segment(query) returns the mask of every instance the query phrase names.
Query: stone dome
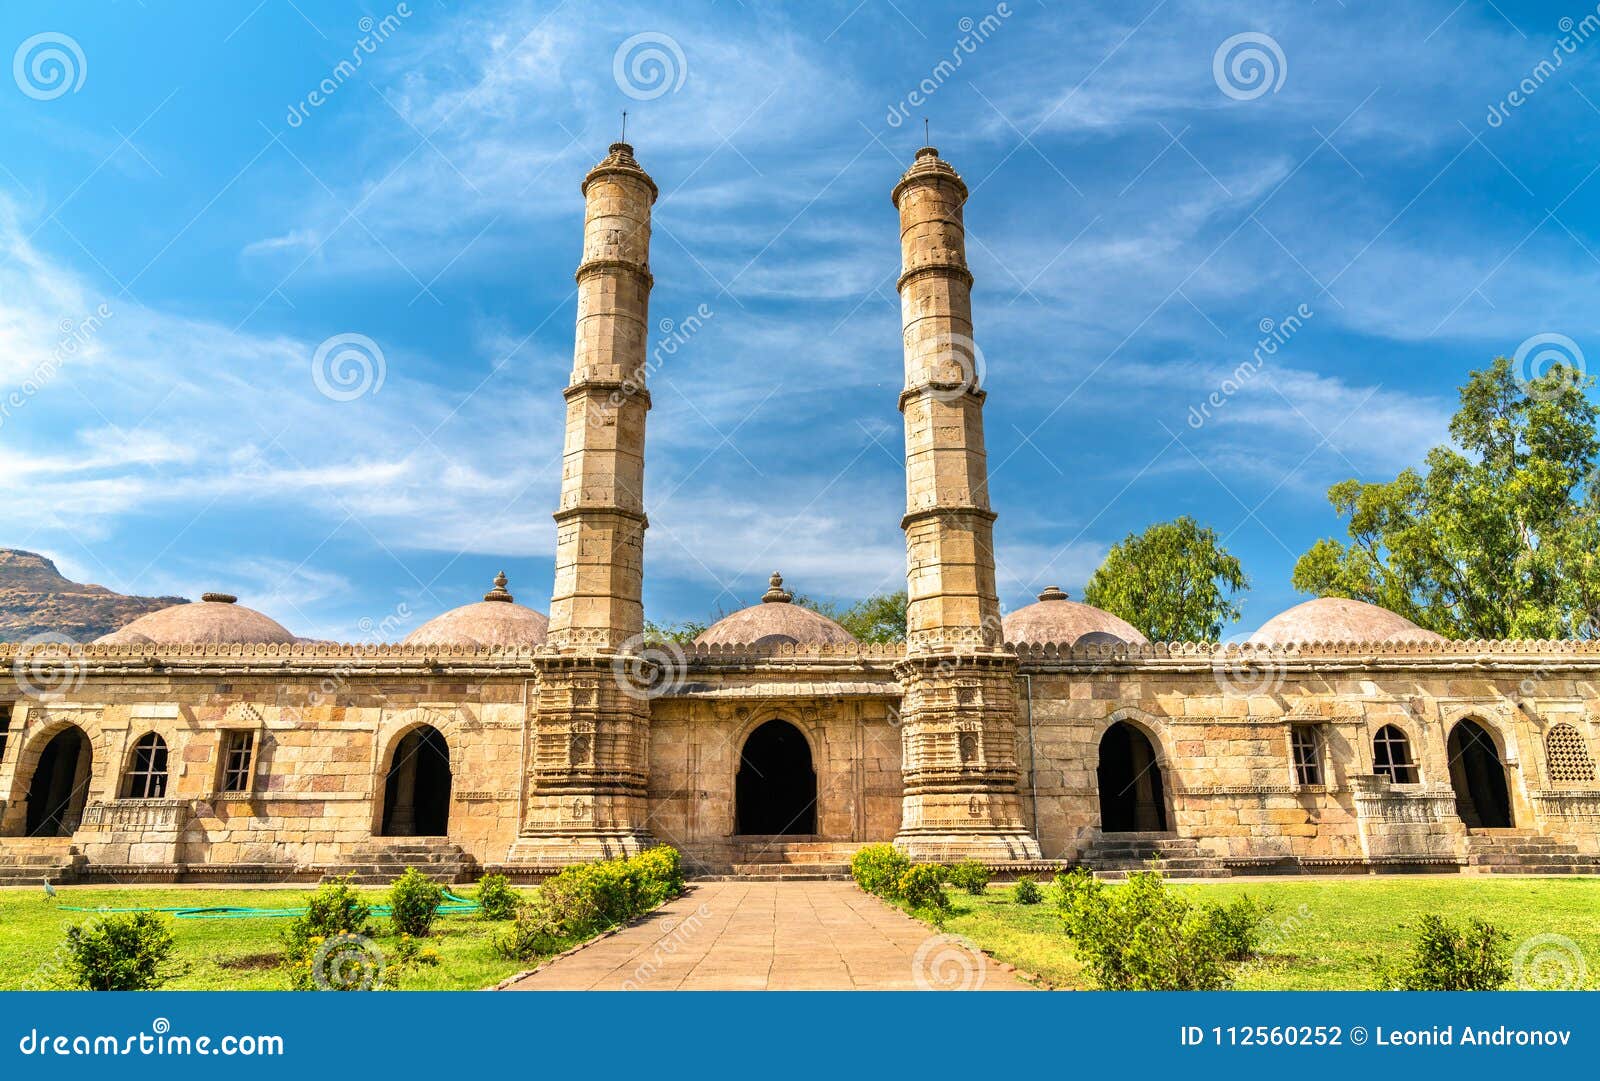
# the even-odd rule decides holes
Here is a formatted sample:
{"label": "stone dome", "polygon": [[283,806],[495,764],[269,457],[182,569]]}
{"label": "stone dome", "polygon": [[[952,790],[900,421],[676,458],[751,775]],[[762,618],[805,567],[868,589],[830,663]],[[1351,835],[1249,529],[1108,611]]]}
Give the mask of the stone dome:
{"label": "stone dome", "polygon": [[407,645],[448,646],[536,646],[547,640],[548,617],[535,610],[516,603],[506,588],[508,580],[502,570],[494,580],[494,587],[479,601],[450,610],[417,627],[402,642]]}
{"label": "stone dome", "polygon": [[146,614],[117,630],[96,640],[98,644],[125,645],[241,644],[291,644],[301,641],[276,621],[258,611],[238,604],[236,596],[220,593],[205,593],[200,601],[177,605]]}
{"label": "stone dome", "polygon": [[1073,645],[1082,641],[1086,644],[1109,644],[1114,641],[1129,644],[1147,644],[1147,639],[1134,627],[1115,615],[1087,604],[1071,601],[1066,593],[1054,585],[1039,594],[1037,602],[1012,611],[1002,618],[1005,641],[1015,643]]}
{"label": "stone dome", "polygon": [[1419,627],[1402,616],[1370,603],[1346,598],[1324,597],[1301,603],[1275,616],[1264,624],[1248,639],[1252,644],[1269,645],[1322,642],[1364,642],[1443,641],[1442,636]]}
{"label": "stone dome", "polygon": [[775,572],[769,580],[769,589],[760,603],[737,611],[715,622],[695,639],[695,644],[744,645],[819,644],[850,644],[857,640],[836,622],[806,607],[792,603],[793,595],[782,588],[782,576]]}

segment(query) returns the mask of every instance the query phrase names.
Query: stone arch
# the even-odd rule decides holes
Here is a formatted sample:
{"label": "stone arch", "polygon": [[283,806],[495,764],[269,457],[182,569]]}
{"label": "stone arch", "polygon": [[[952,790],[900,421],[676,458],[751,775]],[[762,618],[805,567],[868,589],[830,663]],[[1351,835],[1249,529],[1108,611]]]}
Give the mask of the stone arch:
{"label": "stone arch", "polygon": [[1386,777],[1392,784],[1414,784],[1420,781],[1420,771],[1416,757],[1415,746],[1409,734],[1400,725],[1390,722],[1382,725],[1374,733],[1372,739],[1373,771],[1375,775]]}
{"label": "stone arch", "polygon": [[1458,719],[1449,731],[1447,747],[1450,781],[1456,796],[1457,811],[1467,828],[1509,828],[1514,825],[1510,789],[1500,746],[1490,728],[1478,718],[1470,716]]}
{"label": "stone arch", "polygon": [[758,835],[811,836],[817,834],[818,812],[817,754],[810,735],[788,715],[774,714],[748,724],[739,743],[740,751],[734,782],[735,806],[734,834],[747,836]]}
{"label": "stone arch", "polygon": [[13,790],[20,798],[20,814],[10,817],[8,832],[26,836],[71,836],[80,825],[93,776],[93,742],[84,728],[70,721],[61,721],[47,726],[36,733],[20,756],[16,769]]}
{"label": "stone arch", "polygon": [[1166,832],[1170,827],[1165,762],[1159,739],[1154,739],[1143,725],[1126,718],[1111,720],[1098,739],[1096,775],[1101,831],[1105,833],[1138,832]]}
{"label": "stone arch", "polygon": [[419,722],[409,725],[392,736],[382,760],[384,764],[381,796],[376,833],[381,836],[448,836],[453,780],[449,745],[443,732],[432,724]]}
{"label": "stone arch", "polygon": [[1546,764],[1548,780],[1553,783],[1593,783],[1596,779],[1595,763],[1583,734],[1576,726],[1566,722],[1556,722],[1545,735]]}
{"label": "stone arch", "polygon": [[131,799],[162,799],[167,795],[169,780],[169,753],[166,741],[158,732],[150,729],[133,742],[123,763],[120,797]]}

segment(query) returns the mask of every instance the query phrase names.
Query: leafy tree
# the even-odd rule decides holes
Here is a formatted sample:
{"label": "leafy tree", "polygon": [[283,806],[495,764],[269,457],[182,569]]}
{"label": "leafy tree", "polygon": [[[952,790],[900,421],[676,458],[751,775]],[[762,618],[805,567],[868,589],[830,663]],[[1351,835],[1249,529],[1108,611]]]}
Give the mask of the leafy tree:
{"label": "leafy tree", "polygon": [[646,641],[655,642],[669,641],[684,644],[691,642],[708,628],[710,623],[690,620],[663,624],[646,620],[644,627],[644,637]]}
{"label": "leafy tree", "polygon": [[1597,408],[1585,394],[1593,381],[1560,364],[1535,379],[1520,379],[1511,362],[1501,356],[1486,369],[1473,372],[1460,392],[1460,407],[1449,425],[1454,444],[1430,450],[1424,471],[1408,469],[1388,483],[1341,482],[1329,490],[1330,503],[1348,521],[1349,542],[1321,539],[1298,560],[1293,575],[1295,588],[1318,595],[1350,597],[1381,605],[1443,635],[1462,638],[1595,637],[1600,605],[1600,480],[1595,469]]}
{"label": "leafy tree", "polygon": [[1232,597],[1250,586],[1239,560],[1222,547],[1215,532],[1185,515],[1173,521],[1153,524],[1140,534],[1131,534],[1113,546],[1085,587],[1085,602],[1124,618],[1153,642],[1217,639],[1224,624],[1237,619],[1241,610]]}
{"label": "leafy tree", "polygon": [[795,596],[794,603],[807,607],[837,622],[859,640],[865,642],[895,642],[904,641],[906,634],[907,591],[901,590],[896,592],[873,594],[847,607],[843,607],[804,596]]}

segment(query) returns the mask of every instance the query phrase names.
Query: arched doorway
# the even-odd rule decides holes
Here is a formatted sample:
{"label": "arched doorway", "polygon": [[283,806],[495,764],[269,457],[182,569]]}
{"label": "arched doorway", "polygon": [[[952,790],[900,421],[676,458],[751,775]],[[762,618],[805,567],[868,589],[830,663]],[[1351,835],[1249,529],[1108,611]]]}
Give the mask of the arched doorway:
{"label": "arched doorway", "polygon": [[1106,732],[1100,742],[1097,772],[1102,832],[1163,832],[1167,830],[1164,785],[1159,760],[1151,741],[1140,729],[1126,722],[1116,722]]}
{"label": "arched doorway", "polygon": [[1467,828],[1508,828],[1514,825],[1505,771],[1492,738],[1482,726],[1469,718],[1457,723],[1450,735],[1447,746],[1451,781],[1455,794],[1458,813]]}
{"label": "arched doorway", "polygon": [[40,755],[28,788],[25,827],[26,836],[71,836],[81,821],[86,801],[92,765],[92,748],[83,731],[75,726],[68,726],[52,737]]}
{"label": "arched doorway", "polygon": [[380,836],[447,836],[451,791],[451,774],[448,747],[442,734],[430,725],[421,725],[409,731],[396,743],[385,785],[383,815]]}
{"label": "arched doorway", "polygon": [[762,724],[745,741],[736,781],[736,833],[742,835],[815,835],[817,782],[809,744],[799,729],[786,721],[775,719]]}

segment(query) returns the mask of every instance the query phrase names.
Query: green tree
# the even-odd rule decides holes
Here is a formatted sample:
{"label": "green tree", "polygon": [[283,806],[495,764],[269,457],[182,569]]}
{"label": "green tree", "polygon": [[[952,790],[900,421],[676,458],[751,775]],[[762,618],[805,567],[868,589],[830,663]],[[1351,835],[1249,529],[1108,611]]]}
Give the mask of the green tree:
{"label": "green tree", "polygon": [[1209,640],[1219,637],[1223,625],[1238,618],[1241,610],[1233,597],[1250,586],[1239,560],[1222,547],[1215,531],[1185,515],[1173,521],[1156,523],[1114,545],[1085,587],[1085,601],[1125,619],[1153,642]]}
{"label": "green tree", "polygon": [[861,642],[898,642],[906,640],[906,624],[907,591],[901,590],[893,593],[876,593],[845,607],[799,595],[795,596],[793,602],[818,612],[837,622]]}
{"label": "green tree", "polygon": [[708,628],[710,623],[690,620],[664,624],[646,620],[644,627],[644,639],[650,642],[664,642],[668,641],[684,644],[690,643]]}
{"label": "green tree", "polygon": [[1321,539],[1298,560],[1292,577],[1295,588],[1318,595],[1350,597],[1386,607],[1435,632],[1454,638],[1595,637],[1600,601],[1600,478],[1596,472],[1596,407],[1585,394],[1594,381],[1561,364],[1535,379],[1522,379],[1504,357],[1470,375],[1449,428],[1454,443],[1430,450],[1423,470],[1408,469],[1388,483],[1341,482],[1329,490],[1330,503],[1348,522],[1349,542]]}

